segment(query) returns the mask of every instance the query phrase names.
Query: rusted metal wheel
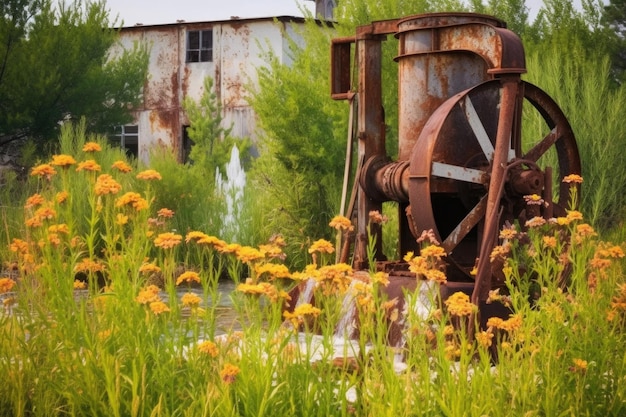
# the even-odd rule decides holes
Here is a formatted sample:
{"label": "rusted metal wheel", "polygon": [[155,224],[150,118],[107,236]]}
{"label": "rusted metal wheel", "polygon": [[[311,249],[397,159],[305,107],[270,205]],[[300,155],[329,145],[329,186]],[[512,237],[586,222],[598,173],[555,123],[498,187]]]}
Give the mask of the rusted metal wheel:
{"label": "rusted metal wheel", "polygon": [[[414,232],[419,235],[422,231],[432,229],[448,253],[448,259],[452,267],[448,272],[448,280],[470,278],[469,272],[478,258],[486,227],[492,221],[490,229],[498,228],[506,221],[523,220],[538,214],[529,212],[523,196],[531,194],[540,195],[549,204],[544,204],[549,210],[539,215],[559,215],[572,205],[568,185],[561,182],[566,175],[581,173],[580,160],[573,132],[565,116],[553,100],[539,88],[518,79],[491,80],[455,95],[442,104],[431,116],[421,133],[412,152],[410,164],[409,196]],[[525,137],[532,132],[541,131],[541,135],[534,138]],[[498,145],[496,137],[503,142]]]}

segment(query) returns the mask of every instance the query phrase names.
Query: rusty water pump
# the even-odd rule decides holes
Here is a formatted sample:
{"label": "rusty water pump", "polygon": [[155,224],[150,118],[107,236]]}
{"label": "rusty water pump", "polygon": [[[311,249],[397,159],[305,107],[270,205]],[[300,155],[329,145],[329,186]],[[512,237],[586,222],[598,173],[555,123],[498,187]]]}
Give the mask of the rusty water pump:
{"label": "rusty water pump", "polygon": [[[370,211],[381,210],[383,202],[392,201],[399,205],[399,254],[420,250],[416,240],[423,231],[432,230],[447,253],[447,283],[441,286],[441,296],[460,290],[470,293],[474,304],[483,305],[489,290],[497,286],[488,256],[497,242],[499,230],[505,222],[523,221],[536,216],[550,217],[563,215],[571,203],[568,185],[560,181],[567,175],[581,173],[580,160],[573,132],[566,118],[555,102],[539,88],[521,79],[526,70],[523,46],[519,37],[508,29],[503,21],[484,15],[464,13],[436,13],[375,22],[357,28],[355,36],[332,40],[332,99],[349,100],[356,108],[356,135],[358,161],[352,203],[346,215],[355,219],[356,229],[352,262],[355,269],[367,269],[368,219]],[[389,34],[398,38],[399,50],[395,60],[398,66],[398,157],[393,161],[385,151],[385,123],[382,88],[382,46]],[[382,254],[381,228],[372,224],[376,243],[377,267],[390,273],[390,282],[410,282],[406,262],[387,260]],[[540,137],[521,140],[528,112],[538,114],[544,129]],[[530,210],[523,196],[540,195],[545,203]],[[469,274],[476,265],[477,275]]]}

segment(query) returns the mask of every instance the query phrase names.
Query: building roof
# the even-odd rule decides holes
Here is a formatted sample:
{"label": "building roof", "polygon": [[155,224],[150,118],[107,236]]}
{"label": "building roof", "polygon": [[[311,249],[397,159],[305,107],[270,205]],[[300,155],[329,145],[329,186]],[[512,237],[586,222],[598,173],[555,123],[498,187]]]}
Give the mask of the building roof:
{"label": "building roof", "polygon": [[271,21],[276,20],[280,22],[291,22],[302,23],[306,20],[304,17],[290,16],[283,16],[247,18],[240,18],[237,16],[233,16],[229,19],[201,21],[193,21],[177,20],[176,22],[160,24],[145,24],[139,23],[129,26],[124,26],[120,29],[125,30],[144,28],[153,28],[177,26],[188,25],[196,25],[209,24],[214,25],[216,24],[251,23],[259,21]]}

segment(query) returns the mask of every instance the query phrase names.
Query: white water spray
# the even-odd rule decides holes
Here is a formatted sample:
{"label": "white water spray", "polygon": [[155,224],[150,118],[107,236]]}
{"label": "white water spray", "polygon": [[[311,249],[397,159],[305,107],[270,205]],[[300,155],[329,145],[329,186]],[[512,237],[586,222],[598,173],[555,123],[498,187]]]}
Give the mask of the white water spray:
{"label": "white water spray", "polygon": [[240,226],[242,214],[244,191],[246,183],[246,175],[241,164],[238,147],[234,145],[231,151],[230,161],[226,166],[226,178],[223,178],[220,171],[216,167],[216,193],[225,199],[226,207],[226,212],[224,216],[221,230],[221,234],[226,241],[237,242],[239,238]]}

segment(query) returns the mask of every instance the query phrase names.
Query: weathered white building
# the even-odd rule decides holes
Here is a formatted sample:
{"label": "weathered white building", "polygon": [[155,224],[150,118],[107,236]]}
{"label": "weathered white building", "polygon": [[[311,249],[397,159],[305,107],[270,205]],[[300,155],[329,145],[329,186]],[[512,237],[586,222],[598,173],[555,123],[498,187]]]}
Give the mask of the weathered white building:
{"label": "weathered white building", "polygon": [[135,42],[143,42],[150,48],[149,75],[144,87],[142,105],[134,110],[134,124],[120,127],[115,139],[130,152],[146,162],[151,147],[158,144],[169,146],[178,156],[179,160],[183,161],[190,144],[185,130],[189,123],[182,108],[183,99],[188,96],[197,101],[202,97],[204,78],[213,77],[216,96],[222,105],[225,127],[233,126],[232,135],[236,137],[249,137],[254,140],[256,127],[255,116],[247,101],[249,94],[248,86],[257,84],[257,67],[267,64],[261,55],[269,50],[284,63],[289,63],[288,45],[295,28],[305,22],[301,17],[275,17],[244,19],[234,17],[229,20],[186,23],[182,21],[170,24],[125,27],[120,30],[121,46],[128,48]]}

